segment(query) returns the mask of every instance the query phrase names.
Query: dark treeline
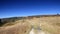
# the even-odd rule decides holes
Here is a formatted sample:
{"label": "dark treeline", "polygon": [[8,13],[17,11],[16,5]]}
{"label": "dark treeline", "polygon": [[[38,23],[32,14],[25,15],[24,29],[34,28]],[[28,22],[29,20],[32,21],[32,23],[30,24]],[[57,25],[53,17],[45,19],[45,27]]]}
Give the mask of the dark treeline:
{"label": "dark treeline", "polygon": [[0,26],[4,25],[3,24],[2,20],[0,18]]}
{"label": "dark treeline", "polygon": [[4,24],[13,22],[13,23],[18,20],[25,19],[27,18],[24,17],[13,17],[9,18],[4,18],[0,19],[0,26],[3,26]]}

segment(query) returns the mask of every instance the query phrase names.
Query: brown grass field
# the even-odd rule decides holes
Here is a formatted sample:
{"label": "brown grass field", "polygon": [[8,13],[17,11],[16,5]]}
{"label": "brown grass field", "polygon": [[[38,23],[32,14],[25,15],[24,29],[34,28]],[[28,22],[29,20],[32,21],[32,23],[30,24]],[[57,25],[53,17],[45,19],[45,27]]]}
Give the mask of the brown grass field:
{"label": "brown grass field", "polygon": [[[7,23],[5,26],[1,27],[0,28],[0,34],[28,34],[31,28],[31,26],[27,23],[17,23],[14,25],[9,25],[9,27]],[[19,22],[18,20],[17,22]]]}
{"label": "brown grass field", "polygon": [[50,34],[60,34],[60,16],[48,16],[46,17],[38,17],[40,18],[33,17],[32,19],[28,19],[28,18],[23,21],[23,19],[21,20],[15,21],[15,23],[10,23],[12,24],[8,23],[6,24],[1,27],[0,28],[0,34],[28,34],[31,29],[31,25],[34,24],[33,26],[36,28],[39,26],[40,26],[41,30],[45,32],[48,32]]}

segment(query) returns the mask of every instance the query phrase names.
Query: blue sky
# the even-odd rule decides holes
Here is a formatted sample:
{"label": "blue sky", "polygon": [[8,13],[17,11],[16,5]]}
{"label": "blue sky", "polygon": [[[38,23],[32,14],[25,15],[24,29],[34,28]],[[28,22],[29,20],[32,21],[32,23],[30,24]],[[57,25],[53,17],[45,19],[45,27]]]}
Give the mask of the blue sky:
{"label": "blue sky", "polygon": [[16,16],[26,16],[35,15],[48,14],[55,14],[60,13],[60,1],[58,0],[0,0],[0,18],[15,17]]}

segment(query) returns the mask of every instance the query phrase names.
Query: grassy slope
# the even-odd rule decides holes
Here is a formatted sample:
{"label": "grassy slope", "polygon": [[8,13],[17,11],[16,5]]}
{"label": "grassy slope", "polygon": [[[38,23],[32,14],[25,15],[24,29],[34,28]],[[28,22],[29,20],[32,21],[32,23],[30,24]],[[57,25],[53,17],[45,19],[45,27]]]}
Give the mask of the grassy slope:
{"label": "grassy slope", "polygon": [[[60,34],[60,16],[56,17],[58,16],[49,16],[51,17],[46,17],[34,18],[30,20],[26,20],[28,21],[33,24],[35,25],[33,25],[36,29],[39,25],[40,26],[42,30],[51,34]],[[41,23],[41,27],[40,25]]]}
{"label": "grassy slope", "polygon": [[[36,27],[40,26],[42,30],[51,34],[60,34],[60,16],[57,17],[57,16],[54,17],[46,17],[34,18],[30,20],[29,19],[25,19],[24,21],[26,21],[31,23],[34,24],[34,27],[38,28]],[[10,24],[11,26],[12,23],[7,23],[9,24],[5,24],[4,26],[8,26]],[[22,19],[21,21],[18,22],[21,23],[23,23],[23,21]],[[16,23],[13,23],[14,24],[18,23],[17,21]],[[41,25],[42,26],[39,25],[40,23]]]}
{"label": "grassy slope", "polygon": [[43,30],[52,34],[60,34],[60,16],[58,17],[42,17],[41,19],[41,23],[39,23],[43,26],[41,26],[42,30]]}
{"label": "grassy slope", "polygon": [[7,24],[2,27],[0,27],[0,34],[28,34],[29,30],[30,32],[31,26],[30,27],[29,23],[25,22],[21,23],[23,22],[19,20],[20,21],[15,21],[17,22],[13,24],[15,25],[11,25],[9,22],[10,25]]}

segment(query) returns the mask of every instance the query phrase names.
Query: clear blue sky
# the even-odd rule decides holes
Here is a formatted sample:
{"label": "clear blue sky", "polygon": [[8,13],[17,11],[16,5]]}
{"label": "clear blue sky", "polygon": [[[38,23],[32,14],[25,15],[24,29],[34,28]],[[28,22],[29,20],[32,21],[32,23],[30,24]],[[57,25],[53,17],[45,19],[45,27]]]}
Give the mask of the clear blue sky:
{"label": "clear blue sky", "polygon": [[0,0],[0,18],[12,17],[17,16],[26,16],[35,15],[48,14],[55,14],[60,13],[60,0]]}

